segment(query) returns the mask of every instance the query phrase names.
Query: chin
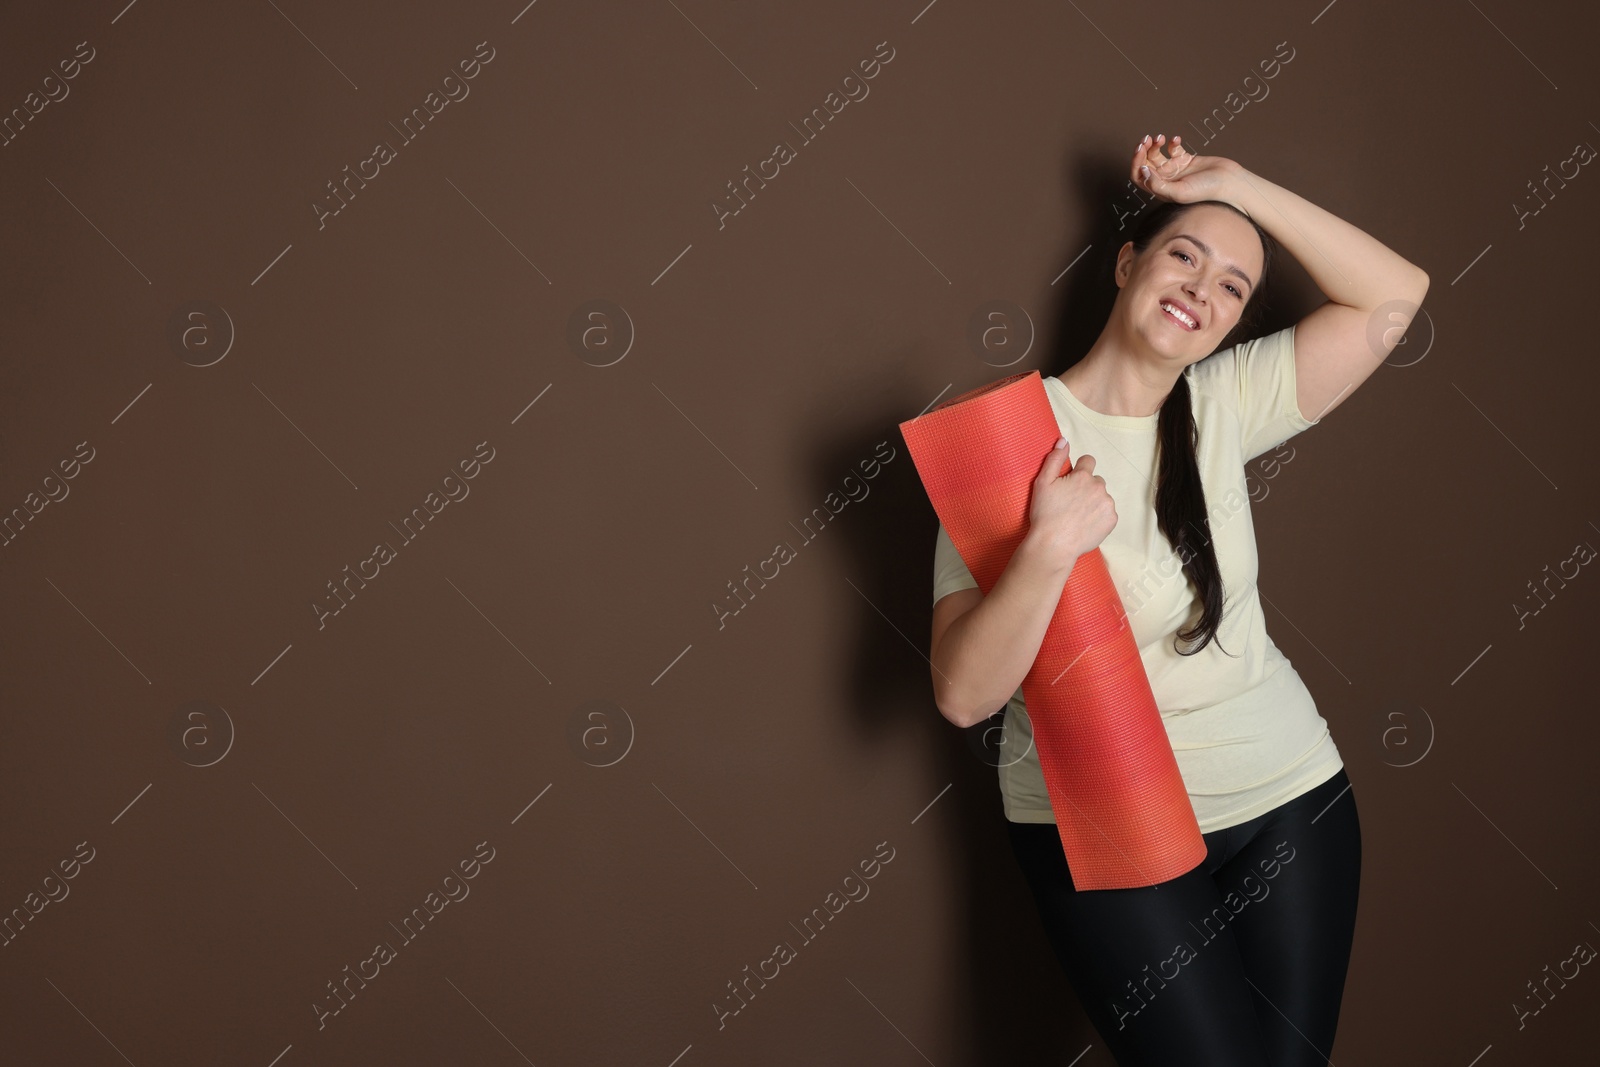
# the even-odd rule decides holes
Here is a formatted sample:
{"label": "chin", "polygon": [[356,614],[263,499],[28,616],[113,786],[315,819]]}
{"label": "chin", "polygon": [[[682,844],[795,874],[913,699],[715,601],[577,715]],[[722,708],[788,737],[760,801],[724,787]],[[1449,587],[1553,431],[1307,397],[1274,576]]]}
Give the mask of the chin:
{"label": "chin", "polygon": [[[1168,351],[1188,351],[1198,345],[1207,344],[1202,339],[1209,332],[1203,328],[1186,334],[1176,332],[1165,320],[1154,324],[1157,337],[1165,336],[1165,341],[1158,346]],[[1164,312],[1157,312],[1164,317]]]}

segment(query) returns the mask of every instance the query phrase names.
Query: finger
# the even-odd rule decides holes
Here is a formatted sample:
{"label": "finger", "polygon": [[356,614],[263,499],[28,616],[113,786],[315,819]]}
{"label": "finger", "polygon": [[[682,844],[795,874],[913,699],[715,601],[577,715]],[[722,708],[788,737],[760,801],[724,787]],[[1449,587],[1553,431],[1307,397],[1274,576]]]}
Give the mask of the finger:
{"label": "finger", "polygon": [[1136,147],[1130,170],[1130,178],[1136,184],[1142,184],[1143,178],[1141,171],[1141,165],[1150,162],[1150,150],[1153,146],[1152,138],[1147,134]]}
{"label": "finger", "polygon": [[1071,457],[1070,442],[1062,437],[1060,447],[1052,452],[1052,459],[1056,460],[1051,469],[1051,478],[1057,478],[1073,469]]}
{"label": "finger", "polygon": [[1037,477],[1042,482],[1046,483],[1060,476],[1063,467],[1068,465],[1070,457],[1069,442],[1063,437],[1058,437],[1056,444],[1045,458]]}

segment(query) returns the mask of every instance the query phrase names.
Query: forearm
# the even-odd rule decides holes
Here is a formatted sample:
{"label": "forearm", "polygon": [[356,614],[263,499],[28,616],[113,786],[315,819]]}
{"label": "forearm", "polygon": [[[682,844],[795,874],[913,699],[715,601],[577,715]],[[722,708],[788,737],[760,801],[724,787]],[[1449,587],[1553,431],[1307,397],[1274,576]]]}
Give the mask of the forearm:
{"label": "forearm", "polygon": [[1029,533],[988,595],[949,625],[932,656],[936,704],[949,720],[963,727],[979,723],[1006,704],[1033,665],[1073,565],[1059,566]]}
{"label": "forearm", "polygon": [[1218,197],[1247,213],[1299,262],[1330,301],[1354,307],[1374,308],[1416,289],[1426,277],[1425,272],[1364,231],[1281,186],[1239,165],[1227,192]]}

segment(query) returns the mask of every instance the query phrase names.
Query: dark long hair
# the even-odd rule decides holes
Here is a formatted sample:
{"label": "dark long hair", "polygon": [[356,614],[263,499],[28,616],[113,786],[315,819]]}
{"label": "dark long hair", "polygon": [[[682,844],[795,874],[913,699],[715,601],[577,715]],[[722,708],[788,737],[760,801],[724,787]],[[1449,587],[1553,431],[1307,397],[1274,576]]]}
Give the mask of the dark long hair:
{"label": "dark long hair", "polygon": [[[1224,601],[1223,583],[1212,540],[1206,502],[1196,455],[1198,431],[1193,415],[1187,373],[1181,374],[1160,408],[1157,429],[1159,462],[1156,507],[1158,525],[1183,563],[1183,569],[1198,591],[1204,614],[1191,628],[1176,633],[1173,648],[1181,655],[1195,655],[1214,639],[1222,620]],[[1218,346],[1220,352],[1254,335],[1265,305],[1259,297],[1270,275],[1275,242],[1251,217],[1221,200],[1185,203],[1163,200],[1143,210],[1134,223],[1129,239],[1141,257],[1159,234],[1201,203],[1223,206],[1251,222],[1262,242],[1263,269],[1242,310],[1240,320]],[[1199,642],[1187,652],[1177,648],[1178,639]]]}

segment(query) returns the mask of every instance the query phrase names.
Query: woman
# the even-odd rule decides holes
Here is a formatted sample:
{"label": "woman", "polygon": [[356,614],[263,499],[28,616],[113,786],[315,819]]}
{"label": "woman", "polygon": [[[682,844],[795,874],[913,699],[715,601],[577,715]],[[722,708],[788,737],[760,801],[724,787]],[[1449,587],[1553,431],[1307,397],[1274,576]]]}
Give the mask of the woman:
{"label": "woman", "polygon": [[[1117,256],[1113,275],[1119,290],[1105,328],[1083,359],[1045,385],[1063,434],[1033,482],[1028,533],[986,598],[941,526],[937,543],[931,662],[937,705],[948,720],[967,728],[1006,705],[1006,757],[998,762],[1009,835],[1053,948],[1093,1023],[1121,1065],[1310,1065],[1330,1059],[1358,908],[1361,842],[1354,793],[1328,729],[1298,674],[1266,634],[1244,465],[1336,409],[1384,360],[1428,290],[1428,275],[1367,234],[1229,159],[1195,155],[1161,135],[1141,141],[1131,165],[1133,181],[1160,202],[1145,208]],[[1075,890],[1032,742],[1021,690],[1076,558],[1098,546],[1117,585],[1208,851],[1199,867],[1157,886],[1091,891]],[[1276,240],[1296,257],[1330,300],[1295,325],[1266,337],[1251,337]],[[1080,456],[1067,474],[1070,445]]]}

